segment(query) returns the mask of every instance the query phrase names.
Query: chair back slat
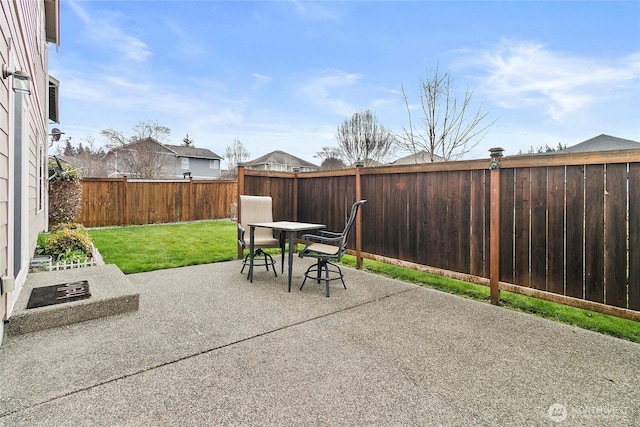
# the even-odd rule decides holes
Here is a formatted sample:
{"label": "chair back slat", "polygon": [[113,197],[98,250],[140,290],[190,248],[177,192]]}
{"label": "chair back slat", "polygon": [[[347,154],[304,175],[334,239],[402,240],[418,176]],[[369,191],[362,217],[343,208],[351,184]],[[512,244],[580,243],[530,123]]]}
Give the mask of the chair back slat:
{"label": "chair back slat", "polygon": [[340,250],[341,254],[345,253],[347,249],[348,237],[351,229],[354,225],[358,210],[363,204],[367,202],[367,200],[361,200],[356,202],[352,205],[351,212],[348,220],[345,225],[342,235],[342,239],[340,243]]}

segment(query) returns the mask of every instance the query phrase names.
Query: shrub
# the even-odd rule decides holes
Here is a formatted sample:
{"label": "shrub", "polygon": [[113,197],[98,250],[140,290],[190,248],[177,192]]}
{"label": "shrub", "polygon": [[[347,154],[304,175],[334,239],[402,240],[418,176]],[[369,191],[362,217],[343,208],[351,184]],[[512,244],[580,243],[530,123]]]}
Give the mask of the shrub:
{"label": "shrub", "polygon": [[80,174],[77,169],[63,165],[61,172],[55,161],[49,161],[49,167],[50,175],[52,171],[59,173],[51,176],[49,183],[49,223],[51,227],[61,223],[69,223],[73,222],[79,213],[81,208],[81,196],[82,190],[80,180]]}
{"label": "shrub", "polygon": [[74,222],[70,223],[60,223],[51,227],[50,226],[49,232],[53,233],[64,230],[73,230],[80,231],[84,233],[85,231],[83,224]]}
{"label": "shrub", "polygon": [[51,255],[54,259],[58,260],[66,257],[67,254],[75,257],[79,251],[87,256],[91,256],[92,250],[91,240],[88,235],[82,232],[65,229],[49,235],[44,244],[44,254]]}

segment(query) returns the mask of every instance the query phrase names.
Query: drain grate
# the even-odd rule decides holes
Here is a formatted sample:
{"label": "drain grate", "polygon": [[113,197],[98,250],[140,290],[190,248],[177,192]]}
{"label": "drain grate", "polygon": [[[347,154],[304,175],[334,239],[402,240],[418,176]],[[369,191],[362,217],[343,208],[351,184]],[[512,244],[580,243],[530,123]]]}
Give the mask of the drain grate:
{"label": "drain grate", "polygon": [[34,288],[31,293],[26,309],[29,309],[70,302],[90,298],[90,293],[88,280],[84,280],[43,287]]}

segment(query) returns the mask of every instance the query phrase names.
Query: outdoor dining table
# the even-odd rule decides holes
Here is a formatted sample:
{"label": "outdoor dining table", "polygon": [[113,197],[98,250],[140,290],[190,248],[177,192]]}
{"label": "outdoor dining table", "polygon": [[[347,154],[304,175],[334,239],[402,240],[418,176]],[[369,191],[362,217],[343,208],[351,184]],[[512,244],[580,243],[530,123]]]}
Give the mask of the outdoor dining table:
{"label": "outdoor dining table", "polygon": [[[254,242],[255,228],[257,227],[268,228],[279,231],[281,233],[288,233],[288,291],[291,292],[291,280],[293,260],[294,242],[294,236],[296,232],[317,230],[326,228],[326,225],[322,224],[308,223],[288,221],[275,221],[277,222],[253,223],[249,223],[248,225],[250,229],[250,248],[249,246],[250,260],[248,278],[252,283],[253,279]],[[284,269],[284,264],[281,268]]]}

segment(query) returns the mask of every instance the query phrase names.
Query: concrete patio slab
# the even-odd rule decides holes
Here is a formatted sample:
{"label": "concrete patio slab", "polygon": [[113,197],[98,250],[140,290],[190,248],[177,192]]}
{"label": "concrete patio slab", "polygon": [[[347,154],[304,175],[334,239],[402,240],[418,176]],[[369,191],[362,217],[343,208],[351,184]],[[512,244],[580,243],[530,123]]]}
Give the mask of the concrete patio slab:
{"label": "concrete patio slab", "polygon": [[[324,297],[324,285],[307,284],[303,290],[286,291],[286,276],[259,271],[251,284],[239,273],[240,263],[235,261],[126,276],[140,294],[139,311],[6,338],[0,350],[0,425],[221,425],[235,424],[270,425],[638,425],[640,421],[640,345],[351,269],[346,269],[347,290],[333,285],[330,298]],[[300,283],[307,260],[295,259],[293,282]]]}

